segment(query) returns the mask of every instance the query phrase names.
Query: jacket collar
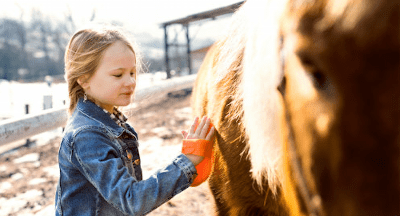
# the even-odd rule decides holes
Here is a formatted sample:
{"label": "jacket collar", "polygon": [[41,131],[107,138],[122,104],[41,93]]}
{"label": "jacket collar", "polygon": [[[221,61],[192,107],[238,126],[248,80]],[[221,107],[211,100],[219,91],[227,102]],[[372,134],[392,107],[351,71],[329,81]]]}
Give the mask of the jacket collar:
{"label": "jacket collar", "polygon": [[111,118],[109,114],[104,112],[104,110],[91,101],[89,100],[84,101],[83,98],[79,98],[76,108],[76,109],[81,112],[87,116],[100,122],[106,126],[116,137],[120,136],[125,130],[124,128],[120,126]]}

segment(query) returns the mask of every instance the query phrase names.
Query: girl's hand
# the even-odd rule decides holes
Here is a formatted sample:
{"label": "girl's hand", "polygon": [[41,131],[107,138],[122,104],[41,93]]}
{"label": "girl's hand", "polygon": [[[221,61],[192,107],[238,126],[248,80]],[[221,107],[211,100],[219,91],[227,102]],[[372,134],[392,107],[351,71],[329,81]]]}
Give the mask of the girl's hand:
{"label": "girl's hand", "polygon": [[[209,131],[208,130],[211,122],[210,119],[205,116],[204,116],[199,124],[199,119],[197,116],[195,119],[189,130],[189,133],[185,131],[182,131],[183,138],[186,139],[201,139],[211,141],[213,137],[214,133],[214,129],[213,125]],[[204,158],[204,157],[196,155],[190,154],[185,154],[192,162],[196,167]]]}
{"label": "girl's hand", "polygon": [[214,133],[214,127],[213,127],[208,131],[211,121],[210,119],[205,116],[204,116],[199,125],[199,119],[197,116],[194,121],[189,130],[189,134],[187,131],[182,131],[183,138],[186,139],[202,139],[210,141],[213,137]]}

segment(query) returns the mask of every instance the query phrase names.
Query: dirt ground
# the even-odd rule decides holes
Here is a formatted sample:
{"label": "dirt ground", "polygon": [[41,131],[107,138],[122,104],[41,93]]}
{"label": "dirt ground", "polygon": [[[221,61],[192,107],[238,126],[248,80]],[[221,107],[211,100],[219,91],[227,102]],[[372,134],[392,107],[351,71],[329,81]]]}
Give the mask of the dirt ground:
{"label": "dirt ground", "polygon": [[[54,195],[59,175],[57,154],[61,137],[59,136],[41,145],[32,145],[28,147],[23,147],[10,153],[0,155],[0,216],[40,215],[41,216],[54,215]],[[180,153],[182,136],[180,131],[188,129],[193,119],[190,107],[190,89],[150,98],[134,105],[134,111],[128,112],[130,124],[137,130],[139,135],[143,174],[145,179],[157,170],[170,163],[176,155]],[[153,216],[187,215],[194,216],[213,215],[213,200],[208,187],[208,182],[196,187],[191,187],[149,214]]]}

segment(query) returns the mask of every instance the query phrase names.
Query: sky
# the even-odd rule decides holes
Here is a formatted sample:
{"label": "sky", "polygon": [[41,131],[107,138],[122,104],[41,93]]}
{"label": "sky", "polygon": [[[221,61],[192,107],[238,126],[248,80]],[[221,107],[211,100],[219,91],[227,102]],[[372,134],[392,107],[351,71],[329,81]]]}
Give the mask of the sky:
{"label": "sky", "polygon": [[[30,17],[30,12],[34,9],[40,10],[44,16],[54,19],[63,20],[66,14],[70,11],[78,27],[86,25],[90,19],[94,9],[96,13],[95,21],[100,22],[106,22],[117,21],[123,23],[124,27],[135,34],[145,35],[148,34],[150,38],[158,38],[162,43],[164,36],[163,30],[160,26],[161,23],[172,20],[185,17],[189,15],[229,5],[239,2],[241,0],[143,0],[109,0],[107,1],[97,0],[3,0],[0,9],[0,18],[5,17],[19,19],[21,16],[21,11],[24,11],[23,19],[27,21]],[[191,37],[196,39],[215,38],[219,38],[222,28],[229,19],[225,17],[212,22],[205,22],[195,23],[190,27]],[[180,26],[175,26],[173,32],[177,32],[182,31]]]}

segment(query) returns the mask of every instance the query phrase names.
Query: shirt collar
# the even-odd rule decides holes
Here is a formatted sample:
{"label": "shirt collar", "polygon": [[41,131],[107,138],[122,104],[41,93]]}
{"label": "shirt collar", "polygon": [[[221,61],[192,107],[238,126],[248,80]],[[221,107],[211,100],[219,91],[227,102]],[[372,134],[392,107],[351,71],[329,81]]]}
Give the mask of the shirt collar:
{"label": "shirt collar", "polygon": [[112,120],[113,120],[120,126],[125,128],[126,130],[126,125],[127,117],[116,108],[114,106],[113,111],[113,113],[111,113],[105,109],[96,104],[98,106],[106,113],[110,116]]}
{"label": "shirt collar", "polygon": [[76,109],[88,116],[99,121],[105,125],[111,130],[114,135],[119,136],[123,133],[126,129],[118,125],[111,117],[108,113],[104,112],[104,110],[100,107],[91,101],[90,100],[86,100],[84,101],[81,97],[78,101]]}

